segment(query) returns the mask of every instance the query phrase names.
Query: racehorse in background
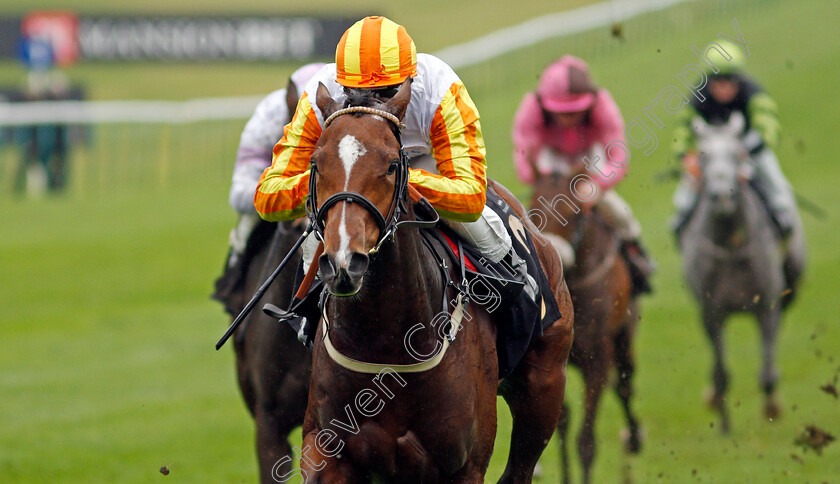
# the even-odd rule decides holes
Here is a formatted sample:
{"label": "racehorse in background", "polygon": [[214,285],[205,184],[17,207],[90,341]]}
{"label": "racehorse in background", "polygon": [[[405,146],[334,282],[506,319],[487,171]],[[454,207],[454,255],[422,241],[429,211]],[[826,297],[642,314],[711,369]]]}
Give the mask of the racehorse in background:
{"label": "racehorse in background", "polygon": [[[542,234],[554,244],[563,259],[564,269],[575,312],[574,323],[574,340],[569,361],[581,370],[585,386],[584,421],[578,437],[578,451],[582,466],[582,481],[588,484],[596,451],[595,426],[599,402],[613,364],[617,371],[616,391],[621,401],[628,427],[623,433],[625,448],[629,453],[638,453],[641,448],[640,425],[631,408],[634,361],[632,351],[632,342],[639,313],[637,298],[631,295],[632,283],[627,263],[620,253],[620,239],[608,226],[598,210],[576,201],[572,193],[572,180],[583,172],[557,172],[542,175],[534,166],[535,177],[530,214],[539,209]],[[561,471],[564,483],[570,483],[567,436],[570,418],[568,405],[564,404],[564,410],[558,425],[558,434],[561,439]]]}
{"label": "racehorse in background", "polygon": [[805,263],[805,244],[801,223],[797,217],[786,259],[770,218],[757,192],[750,185],[751,173],[749,159],[741,140],[744,118],[734,113],[726,125],[710,126],[698,119],[692,125],[698,136],[698,150],[701,154],[702,188],[698,204],[680,238],[685,276],[701,308],[703,324],[714,351],[713,378],[714,388],[708,402],[720,415],[722,432],[729,432],[730,424],[725,399],[728,383],[728,375],[724,362],[723,325],[732,313],[746,312],[755,316],[760,326],[762,349],[762,362],[759,378],[760,385],[765,395],[764,414],[771,421],[779,416],[780,410],[775,394],[779,375],[775,360],[775,343],[783,311],[791,301]]}
{"label": "racehorse in background", "polygon": [[[309,207],[323,239],[324,251],[318,262],[328,291],[315,342],[309,400],[304,427],[302,470],[308,482],[369,482],[376,477],[387,482],[421,482],[482,483],[493,448],[496,429],[496,394],[501,392],[512,410],[513,424],[508,464],[500,482],[530,482],[534,468],[559,418],[565,385],[565,364],[572,338],[571,308],[559,258],[549,246],[538,251],[563,315],[530,342],[530,347],[513,372],[500,386],[496,348],[496,325],[504,324],[475,302],[463,309],[461,292],[455,290],[462,275],[437,257],[415,226],[424,201],[408,186],[408,167],[400,146],[398,126],[410,101],[410,86],[407,82],[387,104],[375,98],[353,99],[350,110],[332,100],[324,85],[318,88],[316,101],[327,121],[312,158]],[[524,209],[506,190],[491,181],[489,185],[523,217]],[[420,360],[406,349],[409,339],[415,355],[429,355]],[[448,322],[434,322],[442,313]]]}
{"label": "racehorse in background", "polygon": [[[311,352],[298,341],[293,329],[260,311],[252,311],[234,333],[234,343],[239,388],[248,409],[255,421],[256,431],[256,447],[260,471],[260,479],[263,484],[274,483],[291,472],[293,458],[288,436],[294,428],[302,425],[307,403],[311,365]],[[303,228],[296,224],[260,221],[249,238],[247,246],[236,268],[227,271],[217,282],[213,297],[223,303],[227,312],[233,317],[237,316],[260,285],[277,266],[303,232]],[[261,300],[267,302],[290,302],[294,285],[295,273],[300,257],[296,254]]]}

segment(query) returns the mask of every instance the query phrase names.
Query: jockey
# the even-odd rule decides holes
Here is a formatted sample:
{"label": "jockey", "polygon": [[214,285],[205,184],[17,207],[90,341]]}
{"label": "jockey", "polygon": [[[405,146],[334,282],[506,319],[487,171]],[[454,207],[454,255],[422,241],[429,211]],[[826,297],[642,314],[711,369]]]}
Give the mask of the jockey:
{"label": "jockey", "polygon": [[629,264],[635,292],[652,292],[648,279],[654,268],[653,261],[648,258],[640,243],[641,227],[633,215],[630,206],[612,188],[626,176],[628,163],[606,165],[605,147],[614,142],[625,142],[624,123],[619,109],[607,90],[595,86],[590,77],[588,65],[581,59],[567,55],[548,66],[542,73],[536,91],[526,95],[516,113],[513,127],[514,161],[517,175],[524,183],[532,184],[535,179],[534,169],[544,174],[555,172],[567,173],[585,166],[594,172],[593,178],[599,189],[597,197],[587,204],[593,204],[622,241],[622,253]]}
{"label": "jockey", "polygon": [[[319,84],[324,84],[337,102],[346,99],[346,91],[352,89],[374,89],[383,100],[392,97],[404,80],[411,79],[411,98],[403,122],[407,127],[400,133],[403,147],[410,159],[409,183],[423,195],[452,229],[477,247],[487,259],[498,262],[511,252],[512,244],[500,218],[486,206],[485,148],[478,112],[462,82],[451,68],[441,60],[428,54],[418,54],[405,28],[384,17],[368,17],[359,21],[346,31],[337,46],[335,63],[325,65],[307,84],[292,121],[286,128],[282,139],[275,145],[272,164],[262,175],[254,200],[255,208],[264,219],[273,221],[293,219],[304,215],[308,193],[309,159],[323,128],[324,119],[313,98]],[[308,266],[317,247],[317,240],[311,236],[304,245],[304,263]]]}
{"label": "jockey", "polygon": [[[400,132],[403,149],[409,159],[409,184],[428,200],[447,225],[467,242],[475,246],[486,259],[496,262],[503,260],[535,288],[535,281],[524,273],[527,264],[514,252],[512,241],[500,217],[491,209],[485,206],[487,189],[485,147],[478,111],[461,80],[447,64],[432,55],[416,53],[414,42],[403,27],[384,17],[373,16],[358,21],[344,33],[336,48],[336,62],[325,65],[307,84],[292,120],[274,149],[272,163],[262,174],[253,202],[261,218],[271,221],[289,220],[304,216],[308,191],[310,158],[323,129],[325,120],[314,99],[320,83],[325,86],[334,100],[341,102],[347,99],[347,93],[357,89],[372,90],[384,101],[394,96],[402,83],[408,79],[411,84],[411,98],[402,122],[407,126]],[[303,268],[306,273],[320,244],[312,233],[303,244]]]}
{"label": "jockey", "polygon": [[242,132],[233,173],[229,199],[229,203],[239,215],[238,223],[230,235],[231,253],[228,265],[233,266],[244,251],[252,230],[260,220],[253,203],[254,194],[262,172],[271,164],[272,148],[283,132],[283,128],[289,121],[304,87],[309,79],[322,67],[324,63],[312,63],[300,67],[290,77],[286,88],[274,91],[261,101]]}
{"label": "jockey", "polygon": [[707,60],[716,67],[707,66],[708,82],[698,93],[705,101],[693,97],[688,108],[681,115],[674,134],[673,152],[684,168],[682,179],[674,195],[674,202],[677,212],[671,226],[678,235],[687,223],[698,200],[701,173],[699,156],[695,147],[696,135],[691,126],[692,119],[699,117],[709,124],[725,124],[733,112],[740,112],[745,120],[743,142],[754,169],[755,188],[766,205],[781,239],[786,240],[794,229],[795,221],[798,217],[793,190],[781,171],[778,161],[773,151],[780,141],[780,128],[775,102],[754,81],[743,73],[745,58],[741,47],[726,41],[716,41],[717,46],[708,50]]}

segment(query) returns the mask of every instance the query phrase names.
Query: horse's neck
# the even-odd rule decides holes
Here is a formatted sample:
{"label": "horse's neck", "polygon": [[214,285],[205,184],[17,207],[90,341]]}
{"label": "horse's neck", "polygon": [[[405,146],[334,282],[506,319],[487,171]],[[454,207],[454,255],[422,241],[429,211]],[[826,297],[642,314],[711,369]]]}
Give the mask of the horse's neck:
{"label": "horse's neck", "polygon": [[352,353],[361,359],[363,354],[370,355],[374,362],[381,355],[396,355],[397,359],[408,354],[404,348],[404,338],[415,325],[422,324],[422,329],[411,332],[413,346],[418,349],[427,345],[434,346],[435,329],[432,325],[436,314],[442,310],[442,292],[440,273],[436,265],[430,264],[418,230],[410,228],[397,232],[393,242],[384,244],[378,254],[372,257],[362,290],[357,296],[346,298],[331,298],[328,305],[332,326],[330,336],[340,348],[352,348]]}
{"label": "horse's neck", "polygon": [[737,208],[730,217],[714,217],[706,202],[700,208],[700,212],[704,214],[701,226],[701,231],[710,242],[716,246],[728,249],[738,249],[747,245],[751,239],[751,224],[755,223],[755,217],[750,217],[749,213],[752,208],[747,193],[742,192],[738,195]]}
{"label": "horse's neck", "polygon": [[602,264],[609,262],[610,254],[617,251],[616,237],[609,229],[599,214],[593,211],[587,216],[577,216],[569,225],[579,224],[577,228],[580,232],[580,240],[576,241],[575,252],[575,264],[570,271],[570,278],[584,278],[593,272]]}

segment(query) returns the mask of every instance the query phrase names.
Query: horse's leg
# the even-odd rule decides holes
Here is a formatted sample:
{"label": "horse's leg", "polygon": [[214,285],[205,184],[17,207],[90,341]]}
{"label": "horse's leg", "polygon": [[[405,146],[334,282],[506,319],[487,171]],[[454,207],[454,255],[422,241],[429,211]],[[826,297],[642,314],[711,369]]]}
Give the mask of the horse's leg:
{"label": "horse's leg", "polygon": [[624,325],[614,337],[615,355],[614,359],[618,376],[615,389],[621,401],[628,427],[627,434],[623,439],[626,451],[632,454],[639,453],[642,445],[638,421],[631,409],[631,401],[633,393],[632,381],[635,368],[632,352],[632,326]]}
{"label": "horse's leg", "polygon": [[484,484],[484,475],[479,471],[471,466],[460,472],[450,479],[443,481],[449,484]]}
{"label": "horse's leg", "polygon": [[289,412],[279,409],[276,404],[261,402],[257,405],[255,417],[257,432],[257,452],[260,465],[261,482],[265,484],[278,482],[281,477],[291,472],[294,466],[292,451],[287,436],[293,427],[290,423],[288,417]]}
{"label": "horse's leg", "polygon": [[611,359],[608,348],[596,348],[594,353],[582,356],[582,360],[589,360],[581,368],[583,374],[585,386],[585,414],[581,430],[578,439],[578,449],[581,461],[584,483],[589,484],[591,469],[596,452],[596,444],[594,435],[596,418],[601,395],[605,386]]}
{"label": "horse's leg", "polygon": [[765,395],[765,405],[764,409],[765,417],[771,420],[778,418],[780,414],[780,409],[775,397],[775,391],[779,376],[775,361],[775,344],[781,318],[781,312],[777,304],[773,307],[760,311],[756,315],[760,326],[762,345],[762,369],[759,376],[760,385]]}
{"label": "horse's leg", "polygon": [[559,320],[547,329],[543,336],[534,340],[512,375],[501,385],[500,392],[507,402],[511,411],[513,421],[508,462],[504,473],[498,483],[526,483],[531,482],[534,467],[558,425],[564,396],[566,377],[565,367],[571,345],[572,335]]}
{"label": "horse's leg", "polygon": [[[714,360],[712,376],[714,385],[714,389],[709,401],[710,406],[714,409],[719,412],[721,420],[720,424],[721,432],[725,434],[729,432],[729,417],[727,408],[725,402],[725,397],[728,387],[728,373],[725,367],[724,360],[724,346],[722,333],[725,316],[710,308],[704,307],[704,315],[703,313],[704,326],[713,348]],[[711,304],[711,302],[707,302],[704,304]]]}
{"label": "horse's leg", "polygon": [[[371,481],[347,458],[342,459],[340,454],[330,456],[322,453],[320,448],[316,447],[317,436],[320,429],[315,428],[305,435],[303,440],[300,461],[300,469],[296,471],[296,482],[301,480],[307,484],[319,484],[323,483],[336,484],[348,484],[366,482]],[[283,480],[278,480],[274,482],[285,482],[293,477],[290,476]]]}
{"label": "horse's leg", "polygon": [[[277,482],[276,473],[282,470],[279,476],[289,472],[297,455],[293,456],[288,437],[294,428],[302,424],[308,400],[308,383],[309,371],[304,350],[297,346],[297,341],[283,328],[272,321],[267,326],[263,324],[253,324],[254,328],[263,328],[258,334],[264,339],[264,345],[255,354],[260,356],[255,360],[262,364],[257,369],[255,417],[257,428],[257,445],[262,481],[268,483]],[[267,323],[261,320],[254,323]]]}
{"label": "horse's leg", "polygon": [[570,420],[570,410],[568,405],[564,402],[557,428],[557,432],[560,439],[561,472],[563,484],[570,484],[568,449],[568,431]]}

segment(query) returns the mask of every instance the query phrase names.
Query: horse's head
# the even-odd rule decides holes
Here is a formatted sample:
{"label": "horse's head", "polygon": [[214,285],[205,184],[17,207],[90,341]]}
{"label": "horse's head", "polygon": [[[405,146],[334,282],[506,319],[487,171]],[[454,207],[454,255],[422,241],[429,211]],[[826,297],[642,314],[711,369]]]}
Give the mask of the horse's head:
{"label": "horse's head", "polygon": [[393,228],[407,183],[407,165],[401,154],[399,127],[410,100],[410,85],[407,81],[387,103],[369,91],[348,91],[348,101],[343,105],[333,100],[326,87],[320,84],[315,99],[325,119],[325,126],[311,159],[312,173],[310,181],[310,210],[324,244],[324,253],[319,260],[322,277],[331,293],[340,296],[349,296],[358,292],[369,263],[368,254],[377,250],[379,245]]}
{"label": "horse's head", "polygon": [[[593,186],[589,181],[587,171],[583,163],[568,162],[555,164],[555,168],[550,174],[542,174],[536,172],[531,208],[539,210],[538,216],[544,220],[531,220],[542,230],[560,235],[571,241],[575,232],[581,230],[584,222],[592,208],[591,204],[579,201],[590,199],[593,194],[591,190]],[[551,156],[553,152],[544,150],[539,156]]]}
{"label": "horse's head", "polygon": [[703,180],[703,195],[709,200],[712,213],[721,216],[732,216],[738,207],[742,182],[749,178],[749,165],[743,162],[748,158],[741,138],[745,120],[740,113],[734,112],[725,125],[710,125],[699,119],[695,119],[692,124],[697,136]]}

